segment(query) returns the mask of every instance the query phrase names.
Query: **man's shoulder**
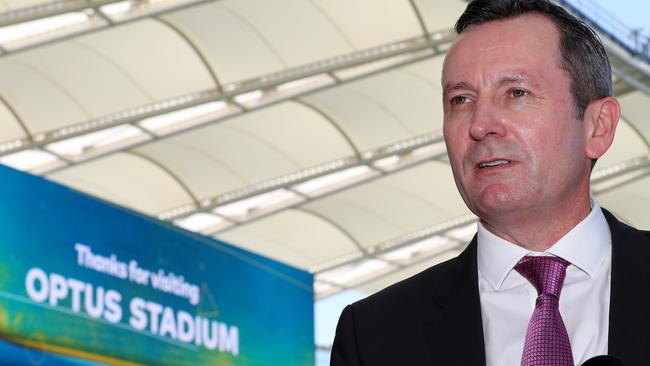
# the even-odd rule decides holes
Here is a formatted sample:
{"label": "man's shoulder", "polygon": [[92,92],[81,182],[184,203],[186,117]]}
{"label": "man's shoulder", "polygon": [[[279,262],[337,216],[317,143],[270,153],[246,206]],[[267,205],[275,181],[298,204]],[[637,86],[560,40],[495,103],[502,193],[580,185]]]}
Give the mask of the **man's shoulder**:
{"label": "man's shoulder", "polygon": [[473,270],[471,264],[472,252],[466,250],[460,256],[433,266],[413,276],[392,285],[364,299],[347,306],[341,314],[332,353],[333,360],[339,360],[332,364],[377,365],[416,365],[431,364],[431,354],[442,351],[439,341],[431,343],[431,338],[440,333],[430,330],[431,326],[444,314],[445,309],[437,299],[444,298],[456,290],[454,285],[466,277],[461,273]]}
{"label": "man's shoulder", "polygon": [[638,231],[640,235],[644,236],[647,241],[647,244],[650,245],[650,230],[646,230],[642,229],[632,228],[637,231]]}
{"label": "man's shoulder", "polygon": [[352,307],[362,311],[378,312],[391,311],[397,309],[422,309],[422,305],[429,304],[436,301],[437,297],[453,289],[455,283],[466,275],[465,271],[469,270],[462,255],[435,265],[408,278],[394,284],[372,295],[353,304]]}
{"label": "man's shoulder", "polygon": [[650,231],[634,227],[618,219],[614,214],[603,208],[603,212],[609,224],[613,241],[617,241],[625,245],[639,245],[639,247],[650,251]]}

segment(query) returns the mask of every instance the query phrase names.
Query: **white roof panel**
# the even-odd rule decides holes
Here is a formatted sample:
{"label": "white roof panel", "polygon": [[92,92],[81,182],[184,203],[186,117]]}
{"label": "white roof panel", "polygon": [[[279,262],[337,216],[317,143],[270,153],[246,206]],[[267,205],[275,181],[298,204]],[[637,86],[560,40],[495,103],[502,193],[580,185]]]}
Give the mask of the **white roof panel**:
{"label": "white roof panel", "polygon": [[3,102],[0,99],[0,143],[26,137],[24,132],[22,128],[19,124],[15,117]]}
{"label": "white roof panel", "polygon": [[330,19],[309,1],[282,0],[268,1],[246,0],[225,0],[218,3],[234,15],[240,17],[264,37],[265,41],[276,51],[289,66],[296,66],[316,61],[350,51],[350,46],[342,34],[335,28]]}
{"label": "white roof panel", "polygon": [[648,111],[648,105],[650,105],[650,97],[642,92],[640,91],[635,91],[624,95],[619,98],[622,106],[622,115],[643,137],[646,141],[650,141],[650,127]]}
{"label": "white roof panel", "polygon": [[436,31],[449,29],[453,27],[456,21],[466,8],[468,2],[461,0],[431,1],[432,0],[415,0],[415,3],[425,23],[427,30],[431,33]]}
{"label": "white roof panel", "polygon": [[428,162],[376,180],[332,195],[304,205],[308,209],[327,217],[353,235],[365,247],[378,244],[384,241],[414,232],[425,227],[467,214],[468,212],[457,191],[448,164],[436,162]]}
{"label": "white roof panel", "polygon": [[105,115],[169,98],[214,87],[206,70],[192,51],[176,34],[155,21],[145,20],[33,49],[0,59],[0,72],[3,76],[0,85],[8,102],[12,104],[32,132],[43,132],[82,122]]}
{"label": "white roof panel", "polygon": [[[431,86],[435,88],[440,92],[442,92],[441,82],[442,78],[442,71],[445,55],[440,55],[408,65],[402,68],[405,72],[414,74],[427,81]],[[435,103],[438,101],[433,101],[431,102]]]}
{"label": "white roof panel", "polygon": [[185,34],[204,56],[211,68],[217,75],[221,84],[226,84],[256,77],[260,75],[283,69],[287,66],[285,62],[265,40],[263,36],[253,28],[242,18],[233,14],[217,2],[214,2],[163,15],[162,18],[171,23]]}
{"label": "white roof panel", "polygon": [[[0,80],[0,90],[2,90],[4,99],[11,105],[32,133],[40,132],[84,121],[90,118],[90,114],[82,109],[76,100],[66,92],[62,85],[45,74],[40,69],[36,69],[29,63],[18,57],[6,56],[0,60],[0,75],[4,75]],[[26,52],[15,56],[23,56]]]}
{"label": "white roof panel", "polygon": [[269,73],[350,52],[353,48],[322,11],[310,2],[285,0],[267,1],[241,0],[232,1],[224,0],[186,9],[163,16],[185,33],[203,53],[223,84],[254,78]]}
{"label": "white roof panel", "polygon": [[144,19],[139,21],[122,25],[76,38],[74,41],[82,44],[90,50],[105,58],[134,83],[152,101],[158,101],[204,90],[216,88],[207,67],[198,56],[195,51],[178,33],[167,25],[154,19]]}
{"label": "white roof panel", "polygon": [[622,118],[621,119],[618,124],[614,141],[607,153],[600,158],[595,168],[594,169],[596,170],[633,159],[648,153],[649,149],[645,142],[635,129],[633,129],[629,123]]}
{"label": "white roof panel", "polygon": [[650,230],[650,215],[648,215],[648,207],[650,207],[650,177],[646,176],[633,182],[604,193],[598,195],[598,200],[604,208],[609,209],[622,220],[638,228]]}
{"label": "white roof panel", "polygon": [[375,293],[395,283],[405,279],[425,270],[432,266],[455,257],[461,253],[465,246],[456,249],[452,249],[444,252],[434,257],[415,264],[410,265],[402,269],[390,273],[358,286],[358,289],[368,295]]}
{"label": "white roof panel", "polygon": [[407,69],[396,69],[391,71],[336,87],[302,98],[309,103],[314,105],[331,117],[362,151],[388,145],[395,142],[442,129],[442,106],[434,101],[441,100],[440,92],[430,82]]}
{"label": "white roof panel", "polygon": [[[123,109],[130,108],[152,102],[132,79],[114,66],[109,60],[83,44],[70,41],[43,48],[38,48],[15,56],[22,63],[28,66],[32,71],[41,75],[47,75],[46,82],[50,82],[56,86],[58,92],[63,94],[70,99],[76,108],[88,119],[108,114]],[[38,119],[26,119],[26,123],[36,132],[41,132],[76,123],[82,122],[85,120],[53,120],[44,109]]]}
{"label": "white roof panel", "polygon": [[309,108],[295,102],[287,102],[232,118],[220,123],[192,131],[142,147],[137,150],[158,160],[175,173],[186,178],[186,183],[199,197],[204,198],[212,196],[341,158],[354,155],[354,151],[335,127],[320,114]]}
{"label": "white roof panel", "polygon": [[100,159],[47,175],[47,178],[86,193],[129,208],[154,216],[159,213],[192,202],[191,198],[169,174],[154,164],[140,157],[126,153],[118,153]]}
{"label": "white roof panel", "polygon": [[217,238],[255,252],[304,269],[317,264],[359,251],[352,240],[336,227],[317,216],[301,210],[290,209],[277,214],[218,234]]}
{"label": "white roof panel", "polygon": [[351,1],[329,0],[314,0],[313,4],[319,7],[336,26],[350,43],[357,49],[363,49],[424,35],[418,21],[416,14],[409,1],[381,0],[365,0]]}
{"label": "white roof panel", "polygon": [[[32,133],[48,131],[170,98],[215,88],[215,75],[221,84],[237,82],[378,46],[450,28],[468,3],[463,0],[308,0],[215,0],[91,32],[0,57],[0,94]],[[176,135],[162,136],[129,152],[115,153],[49,174],[49,178],[110,201],[153,215],[202,199],[245,188],[301,170],[428,133],[440,131],[443,119],[440,80],[444,56],[438,56],[355,80],[346,79],[352,73],[336,72],[339,85],[301,96],[299,100],[272,104]],[[218,238],[305,269],[351,254],[363,255],[359,249],[392,240],[404,240],[411,234],[469,213],[457,191],[448,165],[442,156],[438,161],[428,161],[345,189],[295,206],[226,230]],[[637,91],[621,96],[624,117],[611,150],[600,160],[598,169],[647,154],[650,131],[647,114],[649,97]],[[646,177],[599,195],[600,202],[637,226],[650,227],[644,208],[650,203],[647,193],[650,179]],[[362,290],[374,291],[452,255],[452,250],[361,286]],[[12,113],[0,104],[0,142],[26,136]],[[0,11],[50,1],[42,0],[0,0]],[[471,226],[460,236],[463,243],[472,230]],[[388,65],[380,60],[370,66]]]}

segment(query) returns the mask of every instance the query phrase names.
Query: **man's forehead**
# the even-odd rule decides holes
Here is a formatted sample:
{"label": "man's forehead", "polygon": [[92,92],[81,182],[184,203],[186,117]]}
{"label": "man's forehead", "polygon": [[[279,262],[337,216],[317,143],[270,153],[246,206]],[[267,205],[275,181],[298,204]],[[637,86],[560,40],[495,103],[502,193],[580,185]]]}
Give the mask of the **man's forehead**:
{"label": "man's forehead", "polygon": [[[547,62],[549,57],[559,57],[559,31],[551,19],[539,14],[534,13],[506,19],[489,21],[484,23],[470,26],[454,41],[445,57],[443,64],[442,81],[443,88],[448,82],[459,82],[463,80],[448,80],[450,68],[462,70],[469,65],[477,65],[493,66],[498,73],[490,76],[490,82],[500,82],[503,78],[518,79],[525,77],[530,81],[534,81],[534,73],[526,72],[531,63],[536,61]],[[516,63],[521,58],[520,70],[516,69]],[[513,69],[502,69],[509,64]],[[536,55],[533,59],[527,56],[531,55]]]}

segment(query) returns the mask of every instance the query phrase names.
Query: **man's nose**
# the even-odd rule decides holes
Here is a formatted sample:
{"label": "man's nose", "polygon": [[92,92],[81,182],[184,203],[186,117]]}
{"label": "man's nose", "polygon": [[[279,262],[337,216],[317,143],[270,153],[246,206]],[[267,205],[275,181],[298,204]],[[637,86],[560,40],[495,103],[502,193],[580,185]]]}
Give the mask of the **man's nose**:
{"label": "man's nose", "polygon": [[503,137],[507,132],[503,113],[497,105],[489,100],[479,100],[476,101],[474,112],[472,115],[471,123],[469,132],[472,139],[479,141],[488,138]]}

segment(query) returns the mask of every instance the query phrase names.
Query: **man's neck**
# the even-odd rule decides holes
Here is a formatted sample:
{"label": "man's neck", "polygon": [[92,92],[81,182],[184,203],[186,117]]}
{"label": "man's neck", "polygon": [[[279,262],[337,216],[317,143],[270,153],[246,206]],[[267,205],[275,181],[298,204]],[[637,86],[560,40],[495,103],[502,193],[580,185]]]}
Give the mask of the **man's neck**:
{"label": "man's neck", "polygon": [[[526,249],[533,251],[541,252],[545,251],[558,241],[585,218],[589,213],[591,209],[590,198],[572,204],[560,210],[537,210],[537,212],[524,213],[519,212],[513,217],[506,217],[483,219],[481,221],[485,228],[494,234],[508,241],[518,245]],[[565,214],[558,214],[561,212],[565,212]]]}

